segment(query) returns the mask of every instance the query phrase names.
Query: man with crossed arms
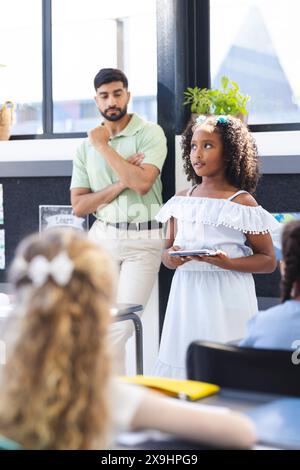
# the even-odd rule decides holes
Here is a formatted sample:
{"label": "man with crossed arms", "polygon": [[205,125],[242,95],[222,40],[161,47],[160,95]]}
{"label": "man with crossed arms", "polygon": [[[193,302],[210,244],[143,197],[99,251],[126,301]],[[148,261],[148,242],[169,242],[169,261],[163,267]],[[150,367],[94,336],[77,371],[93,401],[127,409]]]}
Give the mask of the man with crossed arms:
{"label": "man with crossed arms", "polygon": [[[156,124],[145,121],[136,114],[128,114],[127,107],[130,97],[127,78],[123,72],[117,69],[106,68],[99,71],[93,81],[96,93],[95,101],[99,111],[104,119],[100,125],[88,132],[88,136],[78,149],[73,162],[73,171],[71,185],[71,201],[74,213],[78,216],[94,213],[97,219],[90,230],[89,238],[100,244],[109,251],[117,262],[119,267],[119,279],[117,297],[117,303],[134,303],[146,306],[159,270],[163,245],[162,227],[154,218],[162,204],[162,187],[160,174],[167,152],[166,139],[161,127]],[[132,321],[114,323],[111,327],[110,339],[114,346],[117,355],[116,372],[125,373],[125,344],[133,332]]]}

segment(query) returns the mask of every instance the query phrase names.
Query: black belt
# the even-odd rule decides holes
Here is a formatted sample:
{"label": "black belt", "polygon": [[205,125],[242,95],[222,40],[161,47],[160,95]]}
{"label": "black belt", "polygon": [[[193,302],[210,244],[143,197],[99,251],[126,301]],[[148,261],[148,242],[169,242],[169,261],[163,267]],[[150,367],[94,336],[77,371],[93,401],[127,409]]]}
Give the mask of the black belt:
{"label": "black belt", "polygon": [[145,230],[158,229],[163,227],[163,224],[154,220],[153,221],[141,222],[120,222],[114,223],[106,222],[102,221],[103,223],[121,230],[137,230],[135,231]]}

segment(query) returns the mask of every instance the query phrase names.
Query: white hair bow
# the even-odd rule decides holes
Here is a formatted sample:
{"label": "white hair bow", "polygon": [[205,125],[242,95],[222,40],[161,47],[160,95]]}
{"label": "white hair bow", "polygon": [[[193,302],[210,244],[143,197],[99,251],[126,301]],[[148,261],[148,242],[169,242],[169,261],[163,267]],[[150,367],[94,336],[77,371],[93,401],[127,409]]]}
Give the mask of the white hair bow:
{"label": "white hair bow", "polygon": [[205,115],[199,115],[196,119],[196,123],[199,124],[205,123],[204,122],[207,118],[207,116]]}
{"label": "white hair bow", "polygon": [[63,286],[67,285],[71,278],[74,268],[74,264],[65,252],[61,252],[50,261],[45,257],[41,255],[35,256],[29,263],[24,259],[20,258],[15,261],[15,268],[25,271],[28,276],[32,281],[33,284],[39,287],[43,285],[51,275],[52,278],[58,285]]}

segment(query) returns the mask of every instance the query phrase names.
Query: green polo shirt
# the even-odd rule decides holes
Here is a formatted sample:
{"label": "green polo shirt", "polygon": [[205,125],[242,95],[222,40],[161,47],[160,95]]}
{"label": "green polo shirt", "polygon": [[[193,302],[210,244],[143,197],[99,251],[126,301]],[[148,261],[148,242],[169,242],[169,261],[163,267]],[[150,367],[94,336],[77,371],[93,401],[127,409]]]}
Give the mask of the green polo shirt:
{"label": "green polo shirt", "polygon": [[[143,163],[155,165],[161,171],[167,153],[166,138],[163,131],[159,125],[145,121],[136,114],[133,114],[128,124],[121,132],[110,139],[109,143],[119,155],[126,159],[139,151],[144,153]],[[162,188],[161,179],[159,174],[150,190],[143,196],[130,189],[125,190],[105,207],[97,210],[95,214],[97,218],[107,222],[142,222],[153,220],[162,204]],[[119,180],[117,176],[98,151],[85,139],[77,151],[73,161],[73,170],[71,184],[71,188],[89,188],[93,192],[98,191]]]}

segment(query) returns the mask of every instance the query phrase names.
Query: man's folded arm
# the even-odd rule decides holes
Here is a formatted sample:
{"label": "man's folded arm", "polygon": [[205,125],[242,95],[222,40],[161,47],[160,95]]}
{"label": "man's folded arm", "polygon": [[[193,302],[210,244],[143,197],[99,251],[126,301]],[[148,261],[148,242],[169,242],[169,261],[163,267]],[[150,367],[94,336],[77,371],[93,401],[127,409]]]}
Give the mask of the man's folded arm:
{"label": "man's folded arm", "polygon": [[127,187],[119,181],[109,185],[103,189],[96,192],[92,192],[90,188],[71,188],[71,202],[74,212],[76,216],[81,217],[94,212],[99,208],[108,204],[114,200]]}

